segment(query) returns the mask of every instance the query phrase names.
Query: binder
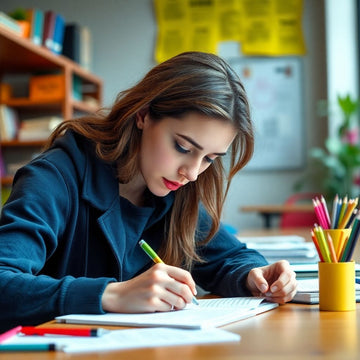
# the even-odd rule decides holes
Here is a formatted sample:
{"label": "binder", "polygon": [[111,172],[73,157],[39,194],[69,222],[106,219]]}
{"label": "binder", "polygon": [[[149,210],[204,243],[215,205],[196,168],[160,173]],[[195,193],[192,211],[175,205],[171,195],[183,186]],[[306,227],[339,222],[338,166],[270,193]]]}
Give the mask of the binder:
{"label": "binder", "polygon": [[37,45],[41,45],[42,43],[43,34],[44,18],[44,14],[42,10],[34,8],[32,8],[27,10],[27,18],[31,25],[30,32],[30,40]]}
{"label": "binder", "polygon": [[52,51],[57,54],[61,54],[63,45],[64,34],[65,30],[65,21],[63,17],[59,14],[57,14],[56,17],[55,21],[53,38],[52,45]]}
{"label": "binder", "polygon": [[51,50],[53,49],[53,41],[55,25],[56,17],[56,13],[53,11],[49,10],[45,12],[44,21],[43,35],[42,44],[47,48]]}
{"label": "binder", "polygon": [[78,24],[74,23],[69,23],[71,24],[66,24],[65,28],[64,37],[63,43],[62,54],[72,60],[78,63],[80,63],[80,27]]}

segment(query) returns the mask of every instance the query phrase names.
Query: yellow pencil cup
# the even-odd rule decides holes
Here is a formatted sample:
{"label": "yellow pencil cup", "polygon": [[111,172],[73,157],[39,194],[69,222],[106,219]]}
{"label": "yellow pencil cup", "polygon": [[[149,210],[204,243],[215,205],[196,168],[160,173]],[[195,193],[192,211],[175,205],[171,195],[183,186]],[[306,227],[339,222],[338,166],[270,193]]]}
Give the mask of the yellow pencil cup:
{"label": "yellow pencil cup", "polygon": [[341,262],[337,263],[319,262],[319,309],[326,311],[351,311],[356,309],[355,284],[355,261],[349,262]]}
{"label": "yellow pencil cup", "polygon": [[334,249],[338,259],[339,258],[340,258],[341,253],[344,246],[351,233],[352,228],[348,228],[344,229],[324,229],[324,233],[326,237],[326,241],[327,239],[327,235],[328,233],[331,237],[334,245]]}

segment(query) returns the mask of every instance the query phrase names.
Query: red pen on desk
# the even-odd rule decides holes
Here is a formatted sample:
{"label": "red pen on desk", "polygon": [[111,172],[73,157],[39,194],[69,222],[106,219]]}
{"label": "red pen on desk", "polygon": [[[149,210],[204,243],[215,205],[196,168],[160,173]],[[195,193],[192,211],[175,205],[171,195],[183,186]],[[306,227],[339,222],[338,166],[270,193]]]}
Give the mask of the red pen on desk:
{"label": "red pen on desk", "polygon": [[94,328],[70,328],[66,327],[60,328],[48,328],[40,327],[42,328],[27,326],[23,326],[20,332],[24,335],[37,335],[41,336],[48,335],[63,335],[74,336],[93,337],[100,336],[110,331],[99,328],[98,329]]}

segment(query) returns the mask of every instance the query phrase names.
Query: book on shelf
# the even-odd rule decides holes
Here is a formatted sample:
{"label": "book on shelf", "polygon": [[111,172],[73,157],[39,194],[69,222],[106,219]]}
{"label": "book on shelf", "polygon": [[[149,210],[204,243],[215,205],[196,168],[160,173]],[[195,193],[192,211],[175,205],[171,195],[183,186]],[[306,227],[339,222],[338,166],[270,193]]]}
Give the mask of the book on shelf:
{"label": "book on shelf", "polygon": [[67,57],[76,62],[85,69],[90,71],[92,64],[92,41],[90,29],[86,26],[82,26],[76,23],[70,23],[66,24],[64,37],[62,54]]}
{"label": "book on shelf", "polygon": [[57,14],[53,11],[51,10],[47,10],[44,15],[43,36],[42,41],[42,45],[51,50],[53,49],[53,41],[55,25],[56,18]]}
{"label": "book on shelf", "polygon": [[17,135],[18,131],[18,114],[16,110],[6,105],[1,104],[0,107],[0,141],[6,141],[15,139]]}
{"label": "book on shelf", "polygon": [[21,141],[42,140],[46,140],[50,135],[55,128],[57,126],[64,120],[60,117],[56,116],[43,116],[45,117],[32,118],[21,121],[20,126],[18,132],[18,140]]}
{"label": "book on shelf", "polygon": [[62,52],[63,43],[65,28],[65,22],[64,18],[60,14],[56,14],[53,37],[51,50],[55,53],[57,54],[61,54]]}
{"label": "book on shelf", "polygon": [[44,18],[44,14],[42,10],[35,8],[29,8],[31,9],[27,9],[27,18],[30,23],[30,35],[29,37],[32,42],[37,45],[41,45],[42,43],[43,34]]}
{"label": "book on shelf", "polygon": [[[312,278],[310,279],[297,279],[298,285],[297,292],[293,298],[292,302],[296,303],[313,304],[319,304],[319,282],[318,278]],[[355,285],[356,297],[356,301],[360,303],[360,284],[356,283]]]}
{"label": "book on shelf", "polygon": [[85,69],[89,71],[91,70],[92,66],[92,38],[90,30],[87,26],[81,26],[80,31],[80,66]]}
{"label": "book on shelf", "polygon": [[185,309],[166,312],[144,313],[129,314],[127,313],[107,313],[102,315],[84,314],[75,314],[56,317],[56,321],[60,323],[93,324],[100,325],[132,326],[141,327],[172,327],[192,329],[202,329],[216,327],[231,323],[236,321],[245,319],[276,308],[278,304],[265,301],[264,298],[252,297],[235,297],[231,298],[199,299],[199,305],[189,304]]}
{"label": "book on shelf", "polygon": [[23,34],[22,33],[22,31],[21,27],[18,22],[5,13],[1,11],[0,12],[0,27],[3,27],[9,30],[14,32],[19,35]]}
{"label": "book on shelf", "polygon": [[72,60],[78,63],[80,63],[80,27],[78,24],[74,23],[68,23],[70,24],[66,24],[65,28],[64,39],[63,43],[62,54]]}

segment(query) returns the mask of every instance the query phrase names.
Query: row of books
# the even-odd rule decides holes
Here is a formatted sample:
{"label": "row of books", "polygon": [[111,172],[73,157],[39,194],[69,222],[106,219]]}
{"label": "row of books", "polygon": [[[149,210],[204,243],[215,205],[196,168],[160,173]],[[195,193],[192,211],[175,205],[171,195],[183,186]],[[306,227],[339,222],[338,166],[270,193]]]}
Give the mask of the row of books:
{"label": "row of books", "polygon": [[28,141],[45,140],[48,138],[52,131],[63,119],[57,116],[43,116],[34,118],[30,118],[20,121],[16,110],[6,105],[0,105],[0,141],[8,141],[16,139],[20,141]]}
{"label": "row of books", "polygon": [[[29,38],[34,44],[45,47],[56,54],[61,54],[80,64],[80,65],[89,71],[91,67],[91,34],[88,26],[82,26],[76,23],[66,23],[65,19],[62,15],[51,10],[44,11],[37,8],[26,9],[27,19],[30,25]],[[0,12],[0,25],[21,35],[21,28],[19,23],[3,12]]]}

